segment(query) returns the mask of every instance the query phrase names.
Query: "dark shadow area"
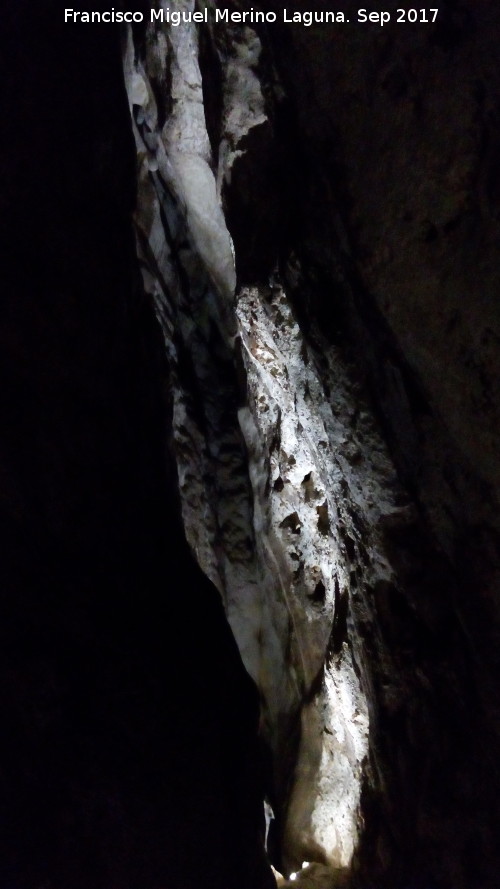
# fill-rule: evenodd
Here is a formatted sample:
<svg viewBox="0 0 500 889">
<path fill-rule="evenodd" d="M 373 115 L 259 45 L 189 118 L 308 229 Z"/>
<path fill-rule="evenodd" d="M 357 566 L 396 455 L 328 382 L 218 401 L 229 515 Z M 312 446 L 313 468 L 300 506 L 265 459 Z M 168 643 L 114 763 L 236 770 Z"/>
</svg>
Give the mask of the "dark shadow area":
<svg viewBox="0 0 500 889">
<path fill-rule="evenodd" d="M 296 315 L 321 368 L 321 351 L 331 346 L 343 354 L 372 406 L 405 492 L 401 505 L 412 504 L 413 520 L 397 519 L 377 528 L 394 573 L 393 582 L 361 590 L 339 609 L 332 636 L 332 648 L 344 638 L 346 622 L 355 648 L 361 639 L 363 655 L 358 667 L 370 701 L 370 755 L 362 803 L 364 826 L 355 865 L 359 887 L 445 889 L 493 887 L 498 879 L 499 772 L 500 726 L 497 707 L 499 615 L 498 459 L 490 459 L 489 448 L 499 433 L 491 428 L 498 406 L 499 349 L 489 349 L 487 329 L 498 330 L 497 276 L 499 263 L 497 214 L 485 183 L 491 181 L 489 145 L 497 143 L 500 126 L 496 101 L 495 47 L 500 31 L 499 12 L 487 4 L 444 4 L 436 28 L 361 31 L 355 28 L 269 28 L 270 48 L 288 98 L 277 136 L 289 147 L 287 202 L 293 190 L 295 207 L 290 206 L 288 251 L 282 255 L 281 272 L 294 300 Z M 449 175 L 452 163 L 468 171 L 459 188 Z M 437 171 L 435 158 L 447 156 Z"/>
<path fill-rule="evenodd" d="M 168 375 L 156 322 L 140 288 L 130 219 L 135 197 L 135 159 L 121 69 L 119 29 L 65 26 L 59 4 L 5 3 L 2 12 L 0 100 L 6 132 L 0 149 L 2 281 L 0 311 L 1 434 L 0 449 L 2 543 L 0 621 L 0 889 L 191 889 L 273 885 L 262 855 L 262 789 L 257 741 L 258 703 L 256 692 L 242 665 L 216 591 L 196 565 L 184 541 L 173 473 L 168 471 Z"/>
</svg>

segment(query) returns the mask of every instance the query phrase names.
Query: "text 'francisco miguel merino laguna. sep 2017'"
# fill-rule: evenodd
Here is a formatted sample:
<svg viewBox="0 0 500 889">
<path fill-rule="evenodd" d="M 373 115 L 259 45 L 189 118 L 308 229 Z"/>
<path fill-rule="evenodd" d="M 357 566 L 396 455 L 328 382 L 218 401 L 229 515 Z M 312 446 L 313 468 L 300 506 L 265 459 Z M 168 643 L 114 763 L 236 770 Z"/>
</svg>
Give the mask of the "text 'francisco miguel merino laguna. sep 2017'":
<svg viewBox="0 0 500 889">
<path fill-rule="evenodd" d="M 250 24 L 264 23 L 271 24 L 278 22 L 308 26 L 315 24 L 348 24 L 352 22 L 359 24 L 369 24 L 383 26 L 393 22 L 399 24 L 428 24 L 437 21 L 439 8 L 409 8 L 405 9 L 370 11 L 365 8 L 359 8 L 354 14 L 341 11 L 292 11 L 285 8 L 278 12 L 257 10 L 253 8 L 243 11 L 234 11 L 206 7 L 202 10 L 192 11 L 181 11 L 168 8 L 156 10 L 150 9 L 149 23 L 166 23 L 176 27 L 185 23 L 208 23 L 211 18 L 215 23 Z M 66 7 L 63 18 L 66 23 L 81 24 L 143 23 L 148 21 L 148 16 L 142 12 L 122 11 L 113 8 L 107 11 L 95 12 L 89 11 L 83 12 Z"/>
</svg>

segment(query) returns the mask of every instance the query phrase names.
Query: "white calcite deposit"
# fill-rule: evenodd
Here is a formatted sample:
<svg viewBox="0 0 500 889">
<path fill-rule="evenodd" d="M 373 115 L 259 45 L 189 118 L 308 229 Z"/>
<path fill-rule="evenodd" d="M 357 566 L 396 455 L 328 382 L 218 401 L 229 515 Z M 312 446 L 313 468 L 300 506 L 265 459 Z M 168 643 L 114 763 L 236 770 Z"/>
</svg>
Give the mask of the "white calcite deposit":
<svg viewBox="0 0 500 889">
<path fill-rule="evenodd" d="M 244 663 L 261 691 L 262 733 L 274 756 L 273 806 L 280 810 L 285 864 L 292 870 L 305 860 L 327 862 L 331 868 L 349 869 L 356 848 L 360 824 L 360 798 L 368 757 L 370 677 L 364 666 L 363 636 L 378 646 L 373 610 L 373 588 L 391 582 L 392 572 L 377 530 L 383 520 L 407 522 L 406 506 L 398 506 L 399 484 L 375 424 L 360 394 L 355 374 L 337 349 L 327 345 L 316 330 L 314 343 L 306 340 L 295 317 L 287 287 L 276 277 L 264 285 L 239 290 L 234 307 L 235 272 L 232 246 L 221 203 L 222 189 L 231 187 L 233 165 L 247 151 L 249 132 L 268 124 L 257 68 L 261 46 L 254 31 L 244 28 L 228 53 L 218 50 L 223 72 L 221 140 L 215 165 L 207 133 L 196 27 L 186 22 L 173 30 L 159 22 L 147 29 L 144 57 L 139 58 L 130 33 L 124 67 L 137 148 L 139 193 L 136 215 L 137 246 L 145 288 L 155 303 L 170 364 L 176 457 L 186 536 L 202 568 L 220 590 Z M 294 287 L 300 287 L 301 265 L 290 263 L 287 276 Z M 159 98 L 163 89 L 168 107 L 162 111 Z"/>
</svg>

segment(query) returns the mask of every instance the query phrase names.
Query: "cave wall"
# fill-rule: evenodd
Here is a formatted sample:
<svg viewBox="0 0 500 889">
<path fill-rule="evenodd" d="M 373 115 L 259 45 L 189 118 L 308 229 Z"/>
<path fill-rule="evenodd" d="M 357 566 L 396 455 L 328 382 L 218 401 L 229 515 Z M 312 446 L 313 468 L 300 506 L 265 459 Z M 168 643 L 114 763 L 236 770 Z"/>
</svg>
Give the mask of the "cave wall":
<svg viewBox="0 0 500 889">
<path fill-rule="evenodd" d="M 414 527 L 387 529 L 392 564 L 409 590 L 406 599 L 415 619 L 402 618 L 414 645 L 410 660 L 426 677 L 436 701 L 424 704 L 425 692 L 414 689 L 413 698 L 423 710 L 414 727 L 406 704 L 407 738 L 397 742 L 406 769 L 415 772 L 417 763 L 407 744 L 430 750 L 430 770 L 436 769 L 445 749 L 447 763 L 427 801 L 423 782 L 409 834 L 424 870 L 426 858 L 450 856 L 449 864 L 432 863 L 430 872 L 451 884 L 494 884 L 494 826 L 497 822 L 495 766 L 499 725 L 494 690 L 498 681 L 497 637 L 498 633 L 498 350 L 499 312 L 497 295 L 498 217 L 495 207 L 495 146 L 498 132 L 498 75 L 495 52 L 500 26 L 497 10 L 488 4 L 444 4 L 436 28 L 335 31 L 335 53 L 325 28 L 269 30 L 276 61 L 290 100 L 284 129 L 292 125 L 299 139 L 294 161 L 302 169 L 294 243 L 304 274 L 295 300 L 306 327 L 318 319 L 331 342 L 346 337 L 350 354 L 364 381 L 400 478 L 415 504 L 426 545 Z M 384 608 L 377 607 L 376 620 L 383 633 L 391 633 Z M 437 813 L 433 843 L 422 837 L 432 820 Z M 395 643 L 405 661 L 406 639 Z M 456 799 L 457 823 L 447 809 Z M 479 755 L 478 738 L 488 737 Z M 429 656 L 433 650 L 439 655 L 435 664 Z"/>
<path fill-rule="evenodd" d="M 331 32 L 323 27 L 151 27 L 124 63 L 128 85 L 142 78 L 142 99 L 132 105 L 143 191 L 135 217 L 146 285 L 155 301 L 176 375 L 176 449 L 186 534 L 202 566 L 219 588 L 242 656 L 261 693 L 261 730 L 274 760 L 268 792 L 277 816 L 281 845 L 275 859 L 287 872 L 306 860 L 321 861 L 371 885 L 488 886 L 496 869 L 498 719 L 493 699 L 496 676 L 497 501 L 495 487 L 495 216 L 482 186 L 493 157 L 484 146 L 495 130 L 494 11 L 473 12 L 465 4 L 460 11 L 445 6 L 437 28 L 411 32 Z M 225 244 L 225 224 L 235 250 L 235 320 L 230 323 L 231 289 L 200 240 L 200 216 Z M 178 161 L 185 170 L 203 167 L 207 187 L 187 194 Z M 170 114 L 162 116 L 159 95 L 172 95 Z M 480 757 L 477 739 L 488 738 Z M 476 234 L 480 216 L 485 237 Z"/>
<path fill-rule="evenodd" d="M 285 875 L 311 861 L 294 885 L 466 889 L 496 886 L 498 806 L 498 550 L 497 231 L 495 152 L 498 135 L 498 14 L 489 3 L 444 3 L 437 27 L 412 31 L 230 26 L 153 26 L 126 31 L 63 26 L 53 2 L 34 11 L 24 2 L 7 6 L 2 88 L 6 120 L 16 122 L 0 151 L 5 178 L 2 221 L 5 297 L 2 303 L 2 516 L 4 531 L 1 681 L 3 770 L 0 774 L 0 886 L 159 889 L 274 885 L 263 851 L 263 794 L 276 814 L 268 853 Z"/>
</svg>

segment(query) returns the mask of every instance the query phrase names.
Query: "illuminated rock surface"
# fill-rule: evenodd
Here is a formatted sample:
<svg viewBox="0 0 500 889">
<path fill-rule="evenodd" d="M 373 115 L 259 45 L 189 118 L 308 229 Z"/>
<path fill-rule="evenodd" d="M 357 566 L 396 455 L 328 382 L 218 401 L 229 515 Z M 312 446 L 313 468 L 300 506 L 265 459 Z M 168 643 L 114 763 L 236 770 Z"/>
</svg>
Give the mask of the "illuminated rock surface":
<svg viewBox="0 0 500 889">
<path fill-rule="evenodd" d="M 499 353 L 497 148 L 499 141 L 498 11 L 485 2 L 444 9 L 436 28 L 335 30 L 335 53 L 326 27 L 154 26 L 133 31 L 53 25 L 53 3 L 38 11 L 9 4 L 3 89 L 11 136 L 0 149 L 6 175 L 2 237 L 6 257 L 1 325 L 3 370 L 2 517 L 6 529 L 1 634 L 0 889 L 265 889 L 275 882 L 263 852 L 265 794 L 274 812 L 268 844 L 271 861 L 298 889 L 495 889 L 499 867 L 498 583 L 500 562 L 498 505 Z"/>
</svg>

